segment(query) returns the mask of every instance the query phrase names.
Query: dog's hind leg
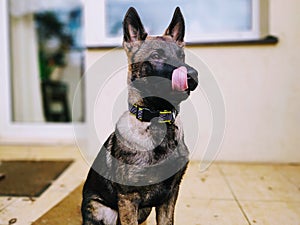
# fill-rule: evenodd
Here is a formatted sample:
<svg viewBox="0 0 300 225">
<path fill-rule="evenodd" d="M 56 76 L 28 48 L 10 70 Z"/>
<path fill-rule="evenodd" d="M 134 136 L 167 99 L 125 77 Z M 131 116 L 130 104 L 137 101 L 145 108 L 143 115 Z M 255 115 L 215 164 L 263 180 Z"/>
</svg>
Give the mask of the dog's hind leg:
<svg viewBox="0 0 300 225">
<path fill-rule="evenodd" d="M 118 215 L 117 211 L 114 210 L 104 205 L 98 201 L 96 200 L 91 200 L 89 201 L 85 201 L 82 206 L 82 211 L 83 225 L 116 225 L 117 223 Z"/>
</svg>

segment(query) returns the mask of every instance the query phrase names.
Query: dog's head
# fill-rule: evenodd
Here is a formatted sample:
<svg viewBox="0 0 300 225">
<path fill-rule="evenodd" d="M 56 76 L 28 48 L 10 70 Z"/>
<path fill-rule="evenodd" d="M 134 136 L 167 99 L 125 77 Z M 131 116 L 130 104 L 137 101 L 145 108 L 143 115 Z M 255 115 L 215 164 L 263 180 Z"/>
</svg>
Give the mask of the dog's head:
<svg viewBox="0 0 300 225">
<path fill-rule="evenodd" d="M 128 79 L 128 84 L 142 95 L 143 103 L 147 102 L 152 105 L 156 105 L 156 108 L 163 108 L 167 105 L 176 106 L 188 97 L 191 91 L 195 90 L 198 84 L 198 74 L 196 70 L 185 63 L 184 42 L 185 26 L 183 16 L 179 8 L 177 6 L 170 24 L 162 36 L 148 36 L 138 14 L 134 8 L 130 8 L 126 14 L 123 23 L 124 40 L 123 45 L 128 57 L 129 68 Z M 137 93 L 128 93 L 135 96 L 134 101 L 142 101 L 136 97 Z M 137 102 L 130 102 L 134 104 Z"/>
</svg>

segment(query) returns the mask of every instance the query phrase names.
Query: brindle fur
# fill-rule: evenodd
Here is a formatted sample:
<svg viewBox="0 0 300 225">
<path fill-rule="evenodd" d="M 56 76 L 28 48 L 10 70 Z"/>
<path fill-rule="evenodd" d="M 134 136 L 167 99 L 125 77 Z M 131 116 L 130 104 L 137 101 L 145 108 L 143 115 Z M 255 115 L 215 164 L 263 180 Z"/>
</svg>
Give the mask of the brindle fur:
<svg viewBox="0 0 300 225">
<path fill-rule="evenodd" d="M 82 216 L 84 225 L 96 224 L 101 225 L 137 225 L 145 221 L 154 206 L 156 210 L 157 225 L 172 225 L 174 220 L 174 211 L 180 183 L 188 163 L 188 150 L 184 142 L 182 126 L 178 115 L 173 124 L 160 124 L 154 119 L 150 122 L 141 122 L 129 113 L 125 112 L 118 121 L 115 130 L 104 144 L 90 170 L 83 189 Z M 134 8 L 130 8 L 125 16 L 123 24 L 124 32 L 124 40 L 123 45 L 128 57 L 128 102 L 155 110 L 170 110 L 175 108 L 179 111 L 179 103 L 186 99 L 197 86 L 197 72 L 184 62 L 183 40 L 184 34 L 184 20 L 179 8 L 176 9 L 171 22 L 163 36 L 155 37 L 147 35 L 137 13 Z M 162 77 L 171 80 L 173 70 L 184 65 L 188 70 L 188 90 L 178 93 L 172 90 L 170 85 L 161 86 L 156 84 L 150 84 L 145 78 L 152 76 Z M 163 86 L 164 93 L 168 93 L 168 100 L 153 96 L 145 97 L 143 92 L 152 91 L 160 91 Z M 134 185 L 125 185 L 128 180 L 138 183 L 146 180 L 153 183 L 144 186 Z M 177 172 L 164 180 L 160 180 L 160 175 L 169 170 Z M 154 170 L 149 172 L 144 168 L 165 162 Z M 112 159 L 116 159 L 121 164 L 117 164 Z M 141 86 L 135 84 L 136 80 Z"/>
</svg>

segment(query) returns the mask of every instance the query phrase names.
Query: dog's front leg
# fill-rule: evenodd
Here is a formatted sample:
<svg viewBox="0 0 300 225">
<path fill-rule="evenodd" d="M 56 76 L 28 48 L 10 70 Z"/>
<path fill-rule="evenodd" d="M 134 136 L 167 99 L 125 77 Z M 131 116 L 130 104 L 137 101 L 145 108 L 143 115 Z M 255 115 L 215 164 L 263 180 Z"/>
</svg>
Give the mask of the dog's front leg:
<svg viewBox="0 0 300 225">
<path fill-rule="evenodd" d="M 118 195 L 119 199 L 118 201 L 119 219 L 121 225 L 138 225 L 138 202 L 136 197 L 134 194 L 126 195 L 120 194 Z"/>
<path fill-rule="evenodd" d="M 157 225 L 173 225 L 174 223 L 174 216 L 175 206 L 178 195 L 179 187 L 177 187 L 174 191 L 172 196 L 164 203 L 156 208 L 156 215 Z"/>
</svg>

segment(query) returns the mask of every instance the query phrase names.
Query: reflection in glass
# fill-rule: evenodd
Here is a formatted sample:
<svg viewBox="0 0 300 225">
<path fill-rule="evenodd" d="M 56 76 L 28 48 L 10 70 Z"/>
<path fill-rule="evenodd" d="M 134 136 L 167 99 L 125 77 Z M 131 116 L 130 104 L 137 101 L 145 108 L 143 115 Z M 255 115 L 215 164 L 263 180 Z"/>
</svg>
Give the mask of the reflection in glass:
<svg viewBox="0 0 300 225">
<path fill-rule="evenodd" d="M 54 0 L 50 1 L 44 0 L 10 0 L 11 53 L 11 68 L 13 121 L 20 122 L 60 122 L 83 121 L 84 117 L 83 110 L 83 102 L 76 102 L 74 113 L 71 119 L 71 108 L 75 91 L 79 91 L 82 96 L 82 86 L 77 89 L 77 85 L 82 76 L 84 59 L 83 42 L 82 5 L 81 0 L 72 0 L 62 1 Z"/>
<path fill-rule="evenodd" d="M 252 0 L 192 0 L 188 1 L 184 0 L 154 0 L 150 1 L 146 0 L 140 0 L 136 1 L 132 0 L 106 0 L 106 27 L 108 37 L 117 37 L 121 35 L 122 31 L 122 17 L 119 15 L 124 15 L 130 6 L 134 6 L 138 11 L 141 16 L 142 21 L 145 21 L 146 30 L 150 33 L 159 35 L 163 33 L 166 28 L 165 25 L 169 23 L 172 15 L 170 14 L 178 5 L 182 10 L 187 23 L 187 34 L 192 33 L 200 36 L 206 33 L 218 33 L 244 31 L 248 31 L 252 29 Z"/>
</svg>

